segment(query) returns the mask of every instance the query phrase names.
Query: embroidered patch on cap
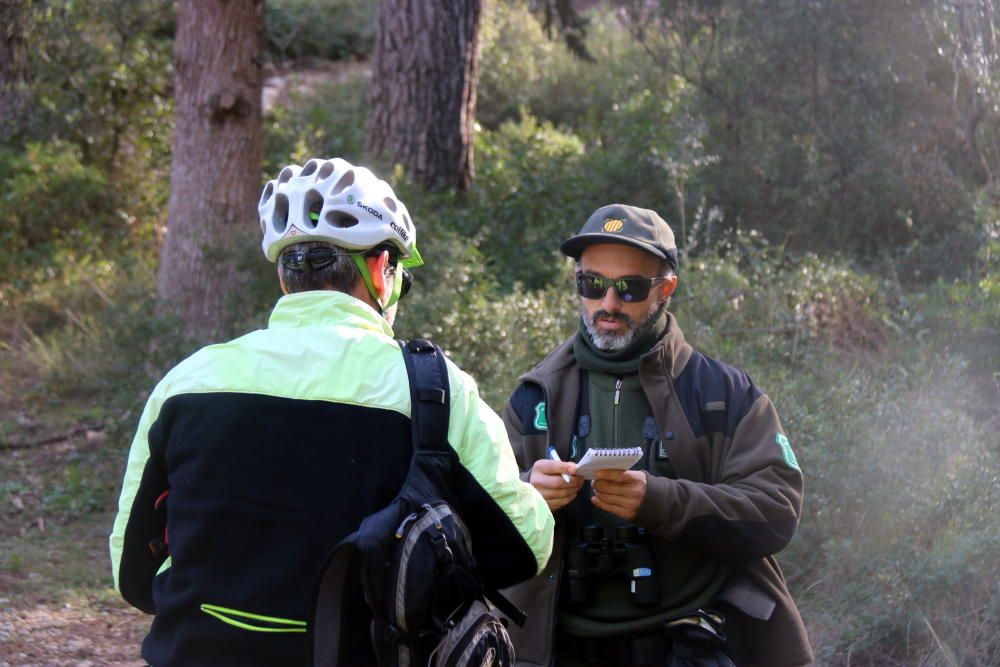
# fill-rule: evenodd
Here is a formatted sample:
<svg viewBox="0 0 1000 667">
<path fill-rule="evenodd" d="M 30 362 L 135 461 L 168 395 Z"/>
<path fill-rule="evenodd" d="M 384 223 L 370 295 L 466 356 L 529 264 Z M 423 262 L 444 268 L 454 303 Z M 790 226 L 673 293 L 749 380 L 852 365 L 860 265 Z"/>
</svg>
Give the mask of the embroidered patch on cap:
<svg viewBox="0 0 1000 667">
<path fill-rule="evenodd" d="M 623 228 L 624 222 L 622 219 L 611 218 L 607 219 L 603 227 L 604 231 L 609 232 L 619 232 Z"/>
<path fill-rule="evenodd" d="M 547 421 L 545 409 L 547 404 L 543 401 L 535 405 L 535 415 L 533 424 L 536 429 L 542 431 L 547 431 Z"/>
<path fill-rule="evenodd" d="M 790 442 L 784 434 L 778 433 L 775 439 L 778 445 L 781 447 L 784 460 L 788 466 L 801 472 L 800 468 L 794 453 L 791 447 Z"/>
</svg>

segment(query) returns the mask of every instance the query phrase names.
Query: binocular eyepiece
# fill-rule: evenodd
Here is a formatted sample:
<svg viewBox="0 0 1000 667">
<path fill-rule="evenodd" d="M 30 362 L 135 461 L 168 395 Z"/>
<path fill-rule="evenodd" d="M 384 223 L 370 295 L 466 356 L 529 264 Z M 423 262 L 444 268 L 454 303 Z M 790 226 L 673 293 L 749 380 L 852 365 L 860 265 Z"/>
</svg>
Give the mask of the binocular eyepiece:
<svg viewBox="0 0 1000 667">
<path fill-rule="evenodd" d="M 568 597 L 573 604 L 586 604 L 592 602 L 596 585 L 601 581 L 621 577 L 628 586 L 633 602 L 643 606 L 655 605 L 659 600 L 658 580 L 655 575 L 653 555 L 647 541 L 646 530 L 634 525 L 608 527 L 589 525 L 583 528 L 581 541 L 569 547 L 567 555 Z"/>
</svg>

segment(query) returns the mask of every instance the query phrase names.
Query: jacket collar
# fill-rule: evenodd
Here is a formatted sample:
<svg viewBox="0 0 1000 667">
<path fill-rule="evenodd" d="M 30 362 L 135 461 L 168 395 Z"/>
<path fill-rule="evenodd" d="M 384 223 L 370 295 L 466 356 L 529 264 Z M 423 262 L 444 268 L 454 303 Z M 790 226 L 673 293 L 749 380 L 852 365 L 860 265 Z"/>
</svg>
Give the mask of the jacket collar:
<svg viewBox="0 0 1000 667">
<path fill-rule="evenodd" d="M 650 373 L 661 374 L 672 379 L 680 375 L 690 358 L 691 348 L 687 343 L 674 315 L 668 312 L 668 328 L 666 334 L 640 359 L 640 375 L 644 376 Z M 573 353 L 573 336 L 556 348 L 541 362 L 533 369 L 520 377 L 520 382 L 529 381 L 546 387 L 548 383 L 546 379 L 559 374 L 577 364 Z"/>
<path fill-rule="evenodd" d="M 269 319 L 269 328 L 345 325 L 373 331 L 390 337 L 394 336 L 393 330 L 386 320 L 367 304 L 354 297 L 342 292 L 330 290 L 317 290 L 285 295 L 279 299 Z"/>
<path fill-rule="evenodd" d="M 577 402 L 580 394 L 580 375 L 573 352 L 573 336 L 554 350 L 532 370 L 520 377 L 520 382 L 530 382 L 541 386 L 545 400 L 550 442 L 556 446 L 560 457 L 568 456 L 577 412 Z M 641 358 L 639 370 L 640 381 L 647 396 L 654 396 L 659 399 L 651 402 L 657 423 L 661 425 L 667 424 L 664 399 L 673 392 L 673 380 L 683 371 L 691 356 L 692 349 L 686 342 L 673 314 L 668 313 L 669 323 L 667 333 Z"/>
</svg>

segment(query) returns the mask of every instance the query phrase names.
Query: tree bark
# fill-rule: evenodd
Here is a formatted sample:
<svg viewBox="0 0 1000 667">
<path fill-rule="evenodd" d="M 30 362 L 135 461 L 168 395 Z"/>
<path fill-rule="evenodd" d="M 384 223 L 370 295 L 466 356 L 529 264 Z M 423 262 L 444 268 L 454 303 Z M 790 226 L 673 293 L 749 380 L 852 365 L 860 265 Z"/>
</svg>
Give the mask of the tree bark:
<svg viewBox="0 0 1000 667">
<path fill-rule="evenodd" d="M 199 337 L 227 334 L 233 319 L 232 296 L 245 277 L 237 268 L 249 240 L 255 238 L 256 203 L 261 185 L 261 169 L 263 152 L 261 106 L 264 0 L 180 0 L 177 4 L 177 31 L 175 45 L 175 120 L 168 229 L 161 256 L 158 278 L 158 297 L 161 310 L 178 315 L 189 332 Z"/>
<path fill-rule="evenodd" d="M 482 0 L 382 0 L 376 27 L 367 136 L 368 147 L 373 153 L 385 155 L 404 166 L 414 179 L 428 189 L 470 189 L 474 174 L 472 136 L 475 113 L 479 55 L 479 34 Z"/>
<path fill-rule="evenodd" d="M 27 100 L 28 62 L 28 52 L 26 30 L 29 6 L 27 0 L 0 0 L 0 143 L 6 143 L 15 139 L 23 129 Z"/>
</svg>

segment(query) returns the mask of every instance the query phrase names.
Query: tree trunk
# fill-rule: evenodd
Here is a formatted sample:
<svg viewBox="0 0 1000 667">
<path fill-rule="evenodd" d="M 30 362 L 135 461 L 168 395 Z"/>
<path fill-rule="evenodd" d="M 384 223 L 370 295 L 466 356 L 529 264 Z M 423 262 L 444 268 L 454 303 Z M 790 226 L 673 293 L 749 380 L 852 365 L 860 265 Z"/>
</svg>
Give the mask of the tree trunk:
<svg viewBox="0 0 1000 667">
<path fill-rule="evenodd" d="M 478 73 L 481 0 L 382 0 L 376 28 L 367 137 L 368 148 L 377 154 L 383 154 L 403 165 L 414 179 L 428 189 L 469 189 L 474 175 L 472 140 Z"/>
<path fill-rule="evenodd" d="M 175 120 L 168 228 L 158 273 L 158 296 L 161 310 L 178 315 L 189 332 L 199 337 L 227 334 L 233 317 L 232 298 L 245 277 L 237 268 L 250 239 L 256 238 L 256 203 L 260 192 L 262 163 L 261 72 L 264 26 L 264 0 L 178 0 L 175 51 Z"/>
<path fill-rule="evenodd" d="M 29 7 L 27 0 L 0 0 L 0 144 L 12 141 L 19 135 L 23 128 L 27 101 L 28 56 L 26 29 Z"/>
</svg>

